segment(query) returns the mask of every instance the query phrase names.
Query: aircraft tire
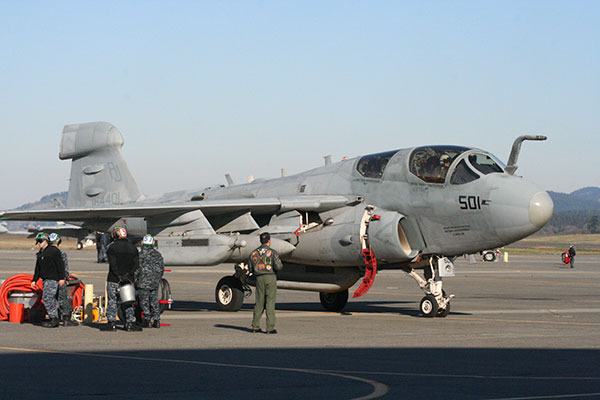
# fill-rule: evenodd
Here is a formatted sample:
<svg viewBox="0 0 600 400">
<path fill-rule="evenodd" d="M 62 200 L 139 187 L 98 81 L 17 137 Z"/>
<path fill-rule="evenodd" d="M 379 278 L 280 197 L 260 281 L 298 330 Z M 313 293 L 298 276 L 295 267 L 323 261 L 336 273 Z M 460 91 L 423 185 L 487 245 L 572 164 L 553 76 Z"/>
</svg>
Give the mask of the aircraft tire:
<svg viewBox="0 0 600 400">
<path fill-rule="evenodd" d="M 221 279 L 216 286 L 215 291 L 215 295 L 216 307 L 218 311 L 224 311 L 235 312 L 240 310 L 243 304 L 244 294 L 241 282 L 236 278 L 232 276 L 228 276 Z"/>
<path fill-rule="evenodd" d="M 83 243 L 78 241 L 76 245 L 76 249 L 78 250 L 82 250 L 83 248 Z"/>
<path fill-rule="evenodd" d="M 349 295 L 347 290 L 342 291 L 334 293 L 328 293 L 320 292 L 319 295 L 322 306 L 328 311 L 337 312 L 341 312 L 347 304 Z"/>
<path fill-rule="evenodd" d="M 491 251 L 483 254 L 483 257 L 484 261 L 489 262 L 493 262 L 496 260 L 496 256 L 495 252 Z"/>
<path fill-rule="evenodd" d="M 160 296 L 160 300 L 168 300 L 172 299 L 172 297 L 171 288 L 169 283 L 166 279 L 162 278 L 159 284 L 159 290 L 158 292 Z M 160 313 L 162 314 L 165 310 L 169 308 L 169 304 L 161 304 L 159 305 Z"/>
<path fill-rule="evenodd" d="M 420 310 L 423 316 L 429 318 L 435 317 L 438 313 L 439 307 L 437 301 L 433 295 L 429 294 L 422 298 L 420 305 Z"/>
</svg>

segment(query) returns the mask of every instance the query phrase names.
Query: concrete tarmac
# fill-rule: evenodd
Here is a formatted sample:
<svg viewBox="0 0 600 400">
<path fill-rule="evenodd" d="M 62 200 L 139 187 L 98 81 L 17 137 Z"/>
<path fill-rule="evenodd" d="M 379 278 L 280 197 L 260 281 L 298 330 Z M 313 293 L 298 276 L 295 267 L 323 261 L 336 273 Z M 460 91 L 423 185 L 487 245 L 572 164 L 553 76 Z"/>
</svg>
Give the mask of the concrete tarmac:
<svg viewBox="0 0 600 400">
<path fill-rule="evenodd" d="M 163 313 L 163 321 L 171 326 L 134 333 L 122 331 L 108 334 L 90 326 L 51 329 L 25 324 L 0 323 L 0 399 L 61 398 L 94 399 L 376 399 L 600 399 L 600 258 L 579 255 L 573 271 L 560 263 L 560 256 L 511 256 L 510 263 L 469 263 L 462 259 L 457 261 L 457 277 L 445 279 L 445 290 L 456 295 L 448 318 L 420 318 L 417 307 L 423 295 L 414 281 L 401 271 L 380 271 L 371 291 L 359 299 L 350 301 L 343 314 L 322 311 L 317 293 L 278 291 L 277 335 L 248 333 L 254 297 L 249 297 L 240 313 L 215 312 L 213 287 L 221 277 L 232 273 L 232 265 L 213 267 L 176 267 L 167 275 L 176 301 L 173 310 Z M 90 251 L 69 251 L 71 270 L 84 281 L 95 285 L 96 295 L 103 291 L 108 266 L 94 263 L 95 254 Z M 33 272 L 34 252 L 0 251 L 0 280 L 21 272 Z"/>
</svg>

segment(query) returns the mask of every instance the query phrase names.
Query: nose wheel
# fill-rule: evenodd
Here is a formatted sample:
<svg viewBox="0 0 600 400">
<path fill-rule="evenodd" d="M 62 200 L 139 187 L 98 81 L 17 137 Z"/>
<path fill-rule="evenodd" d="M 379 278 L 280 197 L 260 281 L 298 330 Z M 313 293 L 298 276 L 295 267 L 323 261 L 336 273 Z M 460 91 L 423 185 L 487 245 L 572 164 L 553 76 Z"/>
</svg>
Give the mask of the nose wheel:
<svg viewBox="0 0 600 400">
<path fill-rule="evenodd" d="M 442 277 L 454 275 L 454 267 L 451 261 L 445 258 L 438 258 L 438 262 L 434 264 L 432 259 L 429 260 L 429 269 L 425 268 L 425 278 L 421 277 L 418 273 L 411 268 L 405 270 L 417 283 L 421 289 L 425 292 L 425 296 L 421 300 L 419 306 L 419 310 L 422 316 L 429 318 L 438 317 L 446 317 L 450 311 L 450 302 L 454 295 L 447 295 L 442 288 Z"/>
<path fill-rule="evenodd" d="M 438 313 L 439 307 L 436 298 L 430 294 L 423 297 L 420 303 L 420 310 L 423 316 L 429 318 L 435 317 Z"/>
</svg>

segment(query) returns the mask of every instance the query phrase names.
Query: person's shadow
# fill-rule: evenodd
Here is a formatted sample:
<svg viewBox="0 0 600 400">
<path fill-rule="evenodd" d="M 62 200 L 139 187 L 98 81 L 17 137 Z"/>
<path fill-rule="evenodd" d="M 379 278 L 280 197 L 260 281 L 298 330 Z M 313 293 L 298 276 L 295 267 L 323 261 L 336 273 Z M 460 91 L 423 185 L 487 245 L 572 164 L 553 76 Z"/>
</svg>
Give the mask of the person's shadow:
<svg viewBox="0 0 600 400">
<path fill-rule="evenodd" d="M 251 328 L 239 326 L 223 324 L 215 324 L 214 327 L 217 328 L 227 329 L 240 331 L 250 333 L 252 332 Z"/>
</svg>

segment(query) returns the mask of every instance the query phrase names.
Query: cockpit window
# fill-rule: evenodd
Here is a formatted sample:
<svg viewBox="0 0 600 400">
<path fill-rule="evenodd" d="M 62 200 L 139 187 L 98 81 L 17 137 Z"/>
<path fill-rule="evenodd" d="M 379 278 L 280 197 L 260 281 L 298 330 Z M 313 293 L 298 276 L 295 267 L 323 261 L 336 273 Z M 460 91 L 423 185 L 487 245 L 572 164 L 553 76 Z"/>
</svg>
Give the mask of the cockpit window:
<svg viewBox="0 0 600 400">
<path fill-rule="evenodd" d="M 360 174 L 365 177 L 372 178 L 380 179 L 383 175 L 384 170 L 392 156 L 396 154 L 398 150 L 374 154 L 365 156 L 361 158 L 357 164 L 357 169 Z"/>
<path fill-rule="evenodd" d="M 489 156 L 484 154 L 473 154 L 468 157 L 470 164 L 480 172 L 486 175 L 492 173 L 502 173 L 503 169 L 496 163 L 496 161 Z"/>
<path fill-rule="evenodd" d="M 463 158 L 458 164 L 455 169 L 450 182 L 452 184 L 458 185 L 467 183 L 475 180 L 479 178 L 479 175 L 473 171 L 470 167 L 469 168 Z"/>
<path fill-rule="evenodd" d="M 457 146 L 429 146 L 417 148 L 412 152 L 409 163 L 410 171 L 423 181 L 431 183 L 444 183 L 450 166 L 455 159 L 462 153 L 470 149 Z"/>
</svg>

